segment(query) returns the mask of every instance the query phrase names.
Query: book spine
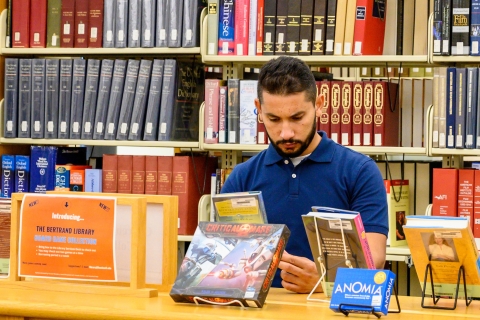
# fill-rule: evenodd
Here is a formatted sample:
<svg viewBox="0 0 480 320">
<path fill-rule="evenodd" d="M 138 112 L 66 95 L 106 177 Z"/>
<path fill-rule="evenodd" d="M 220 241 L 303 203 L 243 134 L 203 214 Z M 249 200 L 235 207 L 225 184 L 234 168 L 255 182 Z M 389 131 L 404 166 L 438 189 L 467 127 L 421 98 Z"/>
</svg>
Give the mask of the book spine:
<svg viewBox="0 0 480 320">
<path fill-rule="evenodd" d="M 174 157 L 176 160 L 177 158 L 173 156 L 157 156 L 157 193 L 155 194 L 162 195 L 172 195 L 172 174 Z"/>
<path fill-rule="evenodd" d="M 360 215 L 357 215 L 354 219 L 355 228 L 359 239 L 360 239 L 361 244 L 363 253 L 364 253 L 368 269 L 376 269 L 376 268 L 370 248 L 367 238 L 364 236 L 365 230 Z"/>
<path fill-rule="evenodd" d="M 68 139 L 70 130 L 71 99 L 72 95 L 72 80 L 73 60 L 69 59 L 60 59 L 60 72 L 59 95 L 58 124 L 58 135 L 57 135 L 59 139 Z"/>
<path fill-rule="evenodd" d="M 15 191 L 15 179 L 14 175 L 15 169 L 15 155 L 8 155 L 4 154 L 1 156 L 2 164 L 2 169 L 1 192 L 1 198 L 11 198 L 11 194 Z"/>
<path fill-rule="evenodd" d="M 470 0 L 452 0 L 452 13 L 451 20 L 452 24 L 451 33 L 451 55 L 468 55 L 470 51 L 470 33 L 469 29 L 470 25 Z"/>
<path fill-rule="evenodd" d="M 118 190 L 117 185 L 118 157 L 116 154 L 103 154 L 102 175 L 102 192 L 107 193 L 117 193 Z"/>
<path fill-rule="evenodd" d="M 464 149 L 465 135 L 465 126 L 466 118 L 465 120 L 466 100 L 466 83 L 467 77 L 466 68 L 457 68 L 456 73 L 456 88 L 455 86 L 456 94 L 455 92 L 456 98 L 455 123 L 455 148 L 460 149 Z"/>
<path fill-rule="evenodd" d="M 373 120 L 374 122 L 374 135 L 377 145 L 380 143 L 384 146 L 391 146 L 396 147 L 400 145 L 399 139 L 400 131 L 400 115 L 398 101 L 398 83 L 381 81 L 379 82 L 375 82 L 374 95 L 374 106 L 376 115 Z M 422 105 L 423 101 L 420 101 L 419 108 L 419 119 L 422 119 L 420 122 L 420 130 L 422 127 L 423 117 L 423 107 Z M 419 83 L 423 90 L 422 80 L 420 79 Z M 380 132 L 381 137 L 376 136 L 377 132 Z M 421 129 L 419 135 L 422 136 Z M 376 116 L 380 113 L 381 117 Z M 421 93 L 418 97 L 422 97 Z"/>
<path fill-rule="evenodd" d="M 165 61 L 160 59 L 154 59 L 152 69 L 150 85 L 147 104 L 146 109 L 145 121 L 144 122 L 145 126 L 143 136 L 143 141 L 154 141 L 157 139 L 158 133 L 159 110 L 158 105 L 159 107 L 161 101 L 163 80 L 163 75 L 164 65 Z"/>
<path fill-rule="evenodd" d="M 235 32 L 236 27 L 235 22 L 235 17 L 236 3 L 232 0 L 219 0 L 220 2 L 218 36 L 218 55 L 232 55 L 236 54 L 235 49 Z"/>
<path fill-rule="evenodd" d="M 12 40 L 11 38 L 13 48 L 28 48 L 30 43 L 29 35 L 30 25 L 30 7 L 31 5 L 30 0 L 17 0 L 12 3 L 13 7 L 11 11 L 12 13 Z"/>
<path fill-rule="evenodd" d="M 104 10 L 104 0 L 89 0 L 88 28 L 89 27 L 87 36 L 88 38 L 88 48 L 101 48 L 103 41 L 103 32 Z"/>
<path fill-rule="evenodd" d="M 471 230 L 474 231 L 474 170 L 468 169 L 458 169 L 458 195 L 457 214 L 459 217 L 463 217 L 467 218 L 470 223 Z"/>
<path fill-rule="evenodd" d="M 147 156 L 149 155 L 145 156 L 145 194 L 157 195 L 158 181 L 158 167 L 157 163 L 158 161 L 157 156 Z"/>
<path fill-rule="evenodd" d="M 330 131 L 331 123 L 330 119 L 331 113 L 331 101 L 330 82 L 328 81 L 323 81 L 320 83 L 319 94 L 320 94 L 324 96 L 325 101 L 323 111 L 318 122 L 319 126 L 319 129 L 325 132 L 329 136 L 330 136 L 331 130 Z"/>
<path fill-rule="evenodd" d="M 102 170 L 100 169 L 85 169 L 85 177 L 84 188 L 85 192 L 102 192 Z"/>
<path fill-rule="evenodd" d="M 30 157 L 21 155 L 15 155 L 15 192 L 22 193 L 29 192 L 30 170 Z"/>
<path fill-rule="evenodd" d="M 128 24 L 127 46 L 130 48 L 136 48 L 140 47 L 141 41 L 141 35 L 140 37 L 141 29 L 141 15 L 142 11 L 141 10 L 142 4 L 140 0 L 128 0 L 128 13 L 126 16 L 126 20 L 128 16 Z"/>
<path fill-rule="evenodd" d="M 473 220 L 474 224 L 473 229 L 473 233 L 475 238 L 480 238 L 480 170 L 475 170 L 474 173 L 474 205 Z"/>
<path fill-rule="evenodd" d="M 439 107 L 440 101 L 440 68 L 436 67 L 434 68 L 433 87 L 433 97 L 432 95 L 433 101 L 432 100 L 433 108 L 433 114 L 432 135 L 432 148 L 439 148 L 439 111 L 440 105 Z"/>
<path fill-rule="evenodd" d="M 469 28 L 470 34 L 470 55 L 474 56 L 476 55 L 480 55 L 479 47 L 480 39 L 480 0 L 472 0 L 470 6 L 470 24 Z M 434 31 L 437 31 L 439 29 L 434 29 Z M 434 50 L 437 49 L 434 46 Z M 440 2 L 440 0 L 435 1 Z M 434 51 L 435 55 L 436 51 Z"/>
<path fill-rule="evenodd" d="M 447 103 L 446 99 L 447 93 L 447 87 L 446 83 L 447 79 L 447 68 L 440 68 L 439 85 L 439 113 L 438 120 L 439 124 L 438 126 L 439 130 L 438 137 L 439 144 L 439 148 L 445 148 L 446 146 L 447 128 L 446 123 Z"/>
<path fill-rule="evenodd" d="M 451 38 L 451 27 L 452 29 L 451 21 L 451 17 L 452 13 L 451 10 L 452 0 L 443 0 L 442 5 L 443 10 L 442 13 L 442 43 L 441 50 L 442 50 L 441 54 L 444 55 L 450 55 L 451 53 L 451 46 L 450 42 Z"/>
<path fill-rule="evenodd" d="M 145 160 L 146 155 L 133 155 L 132 158 L 133 163 L 132 166 L 132 193 L 135 194 L 145 194 L 145 177 L 146 173 L 145 164 L 146 158 Z"/>
<path fill-rule="evenodd" d="M 276 35 L 275 36 L 275 44 L 274 42 L 275 47 L 274 54 L 277 55 L 284 55 L 286 52 L 286 46 L 285 42 L 286 38 L 287 23 L 288 7 L 288 1 L 277 1 L 277 10 L 275 30 Z"/>
<path fill-rule="evenodd" d="M 150 78 L 152 65 L 152 61 L 142 59 L 140 65 L 138 75 L 138 79 L 136 87 L 135 95 L 133 104 L 133 108 L 131 116 L 130 127 L 128 135 L 128 140 L 141 140 L 143 133 L 143 126 L 145 118 L 147 104 L 148 90 L 150 83 Z"/>
<path fill-rule="evenodd" d="M 335 30 L 336 20 L 336 16 L 337 0 L 327 0 L 326 24 L 325 33 L 325 55 L 333 55 L 334 51 Z M 357 9 L 358 7 L 358 1 L 357 3 Z"/>
<path fill-rule="evenodd" d="M 363 144 L 363 94 L 364 89 L 363 86 L 363 82 L 359 81 L 355 81 L 353 85 L 353 98 L 352 105 L 353 109 L 352 122 L 352 145 L 357 146 L 362 146 Z"/>
<path fill-rule="evenodd" d="M 89 17 L 89 1 L 87 0 L 82 1 L 75 1 L 75 25 L 74 48 L 88 48 L 88 35 L 89 27 L 88 23 Z"/>
<path fill-rule="evenodd" d="M 342 145 L 348 145 L 346 146 L 352 145 L 352 128 L 353 92 L 352 82 L 346 81 L 341 84 L 341 115 L 340 113 L 341 125 L 340 131 L 341 133 L 341 137 L 340 141 Z"/>
<path fill-rule="evenodd" d="M 116 29 L 115 31 L 116 23 L 116 0 L 104 0 L 104 4 L 103 27 L 103 48 L 111 48 L 115 47 L 115 41 Z"/>
<path fill-rule="evenodd" d="M 20 59 L 19 62 L 20 75 L 19 78 L 19 96 L 18 101 L 19 105 L 18 114 L 18 138 L 30 138 L 30 124 L 31 110 L 32 88 L 32 59 Z"/>
<path fill-rule="evenodd" d="M 183 17 L 182 15 L 183 25 L 182 39 L 181 41 L 182 47 L 186 48 L 199 47 L 199 29 L 202 27 L 199 23 L 199 14 L 203 7 L 202 2 L 204 0 L 185 0 L 184 2 Z"/>
<path fill-rule="evenodd" d="M 69 187 L 70 191 L 79 192 L 83 192 L 85 187 L 85 169 L 72 169 L 74 168 L 70 169 L 70 185 Z"/>
<path fill-rule="evenodd" d="M 239 106 L 240 110 L 239 119 L 240 141 L 241 144 L 257 144 L 257 111 L 255 105 L 255 100 L 257 96 L 257 80 L 240 80 L 240 102 Z"/>
<path fill-rule="evenodd" d="M 264 5 L 263 28 L 263 46 L 262 55 L 274 55 L 275 50 L 276 36 L 276 20 L 277 0 L 264 0 Z"/>
<path fill-rule="evenodd" d="M 170 59 L 165 59 L 161 101 L 161 105 L 160 109 L 159 120 L 158 141 L 170 141 L 172 134 L 173 108 L 175 97 L 175 92 L 177 73 L 177 64 L 176 60 Z"/>
<path fill-rule="evenodd" d="M 114 140 L 116 136 L 116 133 L 120 110 L 124 85 L 125 74 L 127 62 L 126 60 L 116 59 L 115 61 L 112 80 L 111 89 L 108 106 L 107 116 L 105 124 L 105 129 L 104 140 Z"/>
<path fill-rule="evenodd" d="M 4 107 L 4 137 L 9 138 L 17 138 L 17 128 L 19 101 L 18 102 L 19 96 L 19 59 L 15 58 L 5 58 L 5 82 Z"/>
<path fill-rule="evenodd" d="M 95 114 L 97 101 L 99 80 L 100 72 L 100 60 L 96 59 L 88 59 L 87 66 L 85 87 L 84 106 L 82 120 L 82 126 L 81 139 L 87 140 L 91 140 L 93 137 Z"/>
<path fill-rule="evenodd" d="M 456 101 L 456 68 L 447 68 L 447 94 L 446 101 L 447 105 L 446 122 L 446 130 L 447 128 L 446 137 L 446 144 L 447 148 L 454 148 L 455 146 L 456 129 L 455 122 L 457 102 Z"/>
<path fill-rule="evenodd" d="M 75 19 L 75 0 L 62 0 L 61 19 L 61 42 L 60 46 L 64 48 L 73 48 L 74 46 Z"/>
<path fill-rule="evenodd" d="M 156 33 L 155 38 L 156 36 L 155 45 L 157 47 L 168 47 L 167 38 L 167 32 L 168 34 L 167 25 L 168 22 L 167 17 L 167 0 L 157 0 L 156 24 Z"/>
<path fill-rule="evenodd" d="M 117 155 L 118 167 L 117 189 L 118 193 L 124 193 L 128 194 L 132 193 L 132 181 L 133 159 L 133 155 Z"/>
<path fill-rule="evenodd" d="M 134 105 L 135 94 L 137 83 L 140 64 L 140 60 L 129 59 L 126 73 L 125 82 L 121 105 L 116 138 L 118 140 L 127 140 L 131 118 L 132 113 L 132 109 Z"/>
<path fill-rule="evenodd" d="M 47 25 L 46 46 L 49 48 L 60 47 L 61 22 L 61 16 L 62 0 L 48 0 L 47 19 Z"/>
<path fill-rule="evenodd" d="M 368 0 L 358 0 L 357 2 L 355 22 L 354 33 L 354 46 L 353 55 L 362 55 L 363 49 L 363 43 L 368 35 L 366 35 L 367 13 Z"/>
<path fill-rule="evenodd" d="M 168 26 L 167 43 L 169 48 L 177 48 L 181 47 L 182 35 L 182 27 L 183 7 L 184 1 L 171 0 L 167 0 L 167 5 L 168 9 L 167 13 L 169 17 L 167 20 Z"/>
<path fill-rule="evenodd" d="M 335 26 L 334 49 L 334 55 L 343 55 L 343 47 L 345 36 L 346 23 L 347 5 L 347 0 L 337 0 L 336 14 L 335 21 Z"/>
<path fill-rule="evenodd" d="M 46 40 L 47 18 L 47 0 L 35 0 L 34 5 L 32 4 L 30 8 L 30 36 L 29 36 L 31 48 L 46 48 Z"/>
<path fill-rule="evenodd" d="M 301 4 L 300 28 L 299 35 L 299 48 L 298 55 L 311 55 L 312 45 L 313 16 L 314 8 L 314 0 L 303 0 Z"/>
<path fill-rule="evenodd" d="M 364 84 L 363 103 L 363 146 L 373 146 L 373 86 L 371 82 L 367 82 Z"/>
<path fill-rule="evenodd" d="M 299 47 L 300 27 L 301 1 L 289 0 L 288 2 L 287 21 L 287 25 L 285 38 L 286 46 L 286 54 L 291 55 L 298 55 Z"/>
<path fill-rule="evenodd" d="M 342 142 L 340 140 L 341 131 L 340 133 L 341 125 L 341 119 L 340 115 L 341 111 L 341 103 L 342 99 L 341 92 L 341 82 L 337 81 L 331 81 L 330 102 L 330 108 L 331 112 L 330 119 L 330 137 L 334 142 L 338 143 Z"/>
<path fill-rule="evenodd" d="M 98 95 L 96 103 L 95 111 L 95 115 L 93 129 L 93 140 L 103 140 L 105 131 L 105 126 L 107 115 L 108 109 L 108 105 L 110 94 L 111 87 L 113 74 L 114 60 L 108 59 L 102 59 L 101 65 L 100 76 L 98 86 Z"/>
<path fill-rule="evenodd" d="M 219 109 L 219 92 L 220 80 L 216 79 L 205 79 L 205 97 L 204 134 L 204 143 L 212 143 L 214 144 L 219 142 L 218 131 L 219 133 L 219 119 L 218 115 Z"/>
<path fill-rule="evenodd" d="M 240 143 L 240 131 L 239 127 L 240 123 L 240 91 L 239 93 L 240 79 L 228 79 L 227 113 L 227 118 L 228 138 L 227 136 L 228 143 Z"/>
<path fill-rule="evenodd" d="M 123 48 L 127 47 L 128 20 L 129 3 L 128 0 L 116 0 L 115 4 L 115 34 L 114 38 L 115 44 L 115 48 Z"/>
<path fill-rule="evenodd" d="M 227 143 L 227 134 L 228 130 L 227 123 L 227 97 L 228 87 L 226 86 L 220 86 L 219 89 L 219 126 L 218 143 Z"/>
<path fill-rule="evenodd" d="M 255 56 L 257 51 L 256 47 L 257 43 L 257 19 L 258 1 L 256 0 L 250 0 L 250 6 L 248 25 L 248 55 L 253 56 Z"/>
<path fill-rule="evenodd" d="M 396 0 L 398 1 L 397 6 L 397 17 L 396 21 L 397 21 L 396 37 L 397 41 L 396 48 L 396 55 L 402 55 L 403 53 L 403 29 L 404 21 L 403 17 L 404 7 L 404 0 Z"/>
<path fill-rule="evenodd" d="M 440 55 L 442 50 L 441 51 L 442 39 L 442 0 L 434 0 L 433 23 L 432 35 L 433 37 L 433 54 L 436 55 Z M 472 0 L 475 1 L 477 0 Z"/>
<path fill-rule="evenodd" d="M 343 55 L 353 55 L 353 43 L 355 23 L 356 9 L 356 0 L 347 0 L 346 12 L 345 23 L 345 29 L 343 49 Z M 389 20 L 389 21 L 394 20 L 394 23 L 392 23 L 392 29 L 391 36 L 393 40 L 388 42 L 391 44 L 391 52 L 386 53 L 384 49 L 384 54 L 395 54 L 396 38 L 396 26 L 397 0 L 393 0 L 394 3 L 393 8 L 389 6 L 389 10 L 388 12 L 392 11 L 391 18 L 385 18 Z M 389 41 L 385 35 L 385 41 Z"/>
<path fill-rule="evenodd" d="M 45 128 L 44 137 L 49 139 L 53 139 L 57 138 L 58 132 L 58 122 L 59 98 L 60 64 L 59 59 L 46 59 L 46 81 L 45 88 L 46 86 L 45 95 Z"/>
<path fill-rule="evenodd" d="M 257 0 L 256 25 L 256 46 L 255 55 L 262 55 L 263 53 L 264 31 L 264 20 L 265 0 Z"/>
<path fill-rule="evenodd" d="M 248 55 L 248 25 L 250 5 L 250 0 L 235 0 L 235 28 L 234 32 L 235 50 L 236 55 Z"/>
<path fill-rule="evenodd" d="M 44 138 L 45 111 L 45 80 L 46 76 L 45 71 L 45 59 L 32 59 L 32 82 L 31 115 L 31 138 Z"/>
<path fill-rule="evenodd" d="M 467 68 L 467 98 L 466 115 L 466 119 L 465 148 L 470 149 L 475 148 L 476 144 L 476 132 L 477 106 L 478 84 L 478 68 Z"/>
<path fill-rule="evenodd" d="M 424 123 L 424 98 L 427 94 L 426 89 L 426 85 L 424 79 L 413 79 L 413 110 L 412 133 L 412 147 L 423 147 L 423 139 L 424 135 L 423 131 Z M 387 131 L 390 132 L 390 127 Z M 387 113 L 388 111 L 388 105 L 387 107 Z M 432 94 L 430 91 L 430 95 Z"/>
<path fill-rule="evenodd" d="M 142 25 L 141 32 L 142 30 L 141 37 L 141 47 L 145 48 L 149 48 L 154 47 L 155 43 L 155 37 L 154 39 L 155 31 L 156 7 L 156 0 L 144 0 L 142 4 L 142 16 L 141 21 Z"/>
<path fill-rule="evenodd" d="M 327 0 L 314 0 L 314 9 L 312 39 L 312 55 L 325 55 L 325 47 L 324 45 L 325 41 L 326 27 L 327 5 Z"/>
<path fill-rule="evenodd" d="M 454 169 L 434 168 L 433 171 L 432 196 L 432 216 L 457 216 L 458 187 L 458 169 Z"/>
<path fill-rule="evenodd" d="M 55 186 L 55 167 L 56 151 L 56 147 L 40 146 L 31 146 L 30 188 L 30 192 L 37 193 L 44 193 L 50 190 L 54 190 Z"/>
<path fill-rule="evenodd" d="M 209 31 L 207 34 L 207 55 L 218 55 L 218 44 L 219 10 L 219 0 L 208 0 L 207 28 Z"/>
<path fill-rule="evenodd" d="M 80 59 L 76 59 L 73 61 L 72 82 L 72 86 L 70 122 L 70 139 L 80 139 L 82 130 L 82 122 L 84 103 L 85 88 L 86 68 L 86 60 Z"/>
</svg>

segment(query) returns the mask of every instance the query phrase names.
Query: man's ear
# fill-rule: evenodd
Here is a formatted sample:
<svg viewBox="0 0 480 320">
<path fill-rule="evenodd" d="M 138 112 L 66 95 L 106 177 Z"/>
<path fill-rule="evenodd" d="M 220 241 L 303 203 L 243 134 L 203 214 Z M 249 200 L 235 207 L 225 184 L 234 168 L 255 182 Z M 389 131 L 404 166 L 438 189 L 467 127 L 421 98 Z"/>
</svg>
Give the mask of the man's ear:
<svg viewBox="0 0 480 320">
<path fill-rule="evenodd" d="M 324 112 L 325 104 L 325 98 L 323 94 L 319 94 L 316 99 L 315 106 L 316 117 L 321 117 L 322 113 Z"/>
<path fill-rule="evenodd" d="M 261 122 L 263 122 L 263 119 L 261 113 L 261 106 L 260 102 L 258 98 L 257 97 L 254 101 L 256 109 L 257 109 L 257 114 L 260 121 Z"/>
</svg>

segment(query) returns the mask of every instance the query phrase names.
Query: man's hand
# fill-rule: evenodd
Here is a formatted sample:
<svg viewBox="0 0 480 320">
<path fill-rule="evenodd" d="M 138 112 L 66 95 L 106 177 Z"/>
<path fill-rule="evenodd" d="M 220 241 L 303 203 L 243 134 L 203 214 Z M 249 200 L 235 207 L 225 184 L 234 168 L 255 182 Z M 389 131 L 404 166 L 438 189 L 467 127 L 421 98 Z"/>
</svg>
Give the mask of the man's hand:
<svg viewBox="0 0 480 320">
<path fill-rule="evenodd" d="M 318 281 L 319 277 L 315 263 L 307 258 L 292 255 L 284 251 L 282 258 L 279 264 L 279 268 L 282 270 L 280 274 L 282 281 L 282 286 L 286 289 L 298 293 L 310 293 Z M 317 292 L 322 292 L 322 288 L 320 284 L 315 291 Z"/>
</svg>

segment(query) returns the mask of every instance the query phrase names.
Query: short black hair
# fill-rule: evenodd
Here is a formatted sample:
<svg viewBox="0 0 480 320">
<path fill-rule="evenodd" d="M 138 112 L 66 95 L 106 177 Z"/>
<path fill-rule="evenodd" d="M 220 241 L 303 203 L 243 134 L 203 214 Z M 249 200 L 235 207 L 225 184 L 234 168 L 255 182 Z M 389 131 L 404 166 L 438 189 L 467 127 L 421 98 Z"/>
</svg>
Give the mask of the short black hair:
<svg viewBox="0 0 480 320">
<path fill-rule="evenodd" d="M 307 101 L 311 101 L 314 105 L 315 103 L 317 95 L 317 90 L 314 76 L 309 67 L 303 60 L 289 56 L 281 56 L 277 58 L 270 60 L 261 68 L 258 79 L 257 94 L 261 104 L 263 103 L 263 98 L 262 93 L 265 91 L 270 94 L 279 95 L 287 95 L 295 93 L 305 92 Z"/>
</svg>

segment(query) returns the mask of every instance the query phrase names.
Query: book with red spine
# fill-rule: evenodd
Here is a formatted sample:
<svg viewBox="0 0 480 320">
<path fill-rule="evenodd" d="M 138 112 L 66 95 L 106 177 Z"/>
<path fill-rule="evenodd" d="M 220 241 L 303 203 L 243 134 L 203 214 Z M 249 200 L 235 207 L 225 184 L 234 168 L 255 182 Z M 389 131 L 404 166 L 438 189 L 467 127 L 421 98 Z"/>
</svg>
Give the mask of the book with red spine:
<svg viewBox="0 0 480 320">
<path fill-rule="evenodd" d="M 460 217 L 465 217 L 469 220 L 472 231 L 474 230 L 474 187 L 475 171 L 477 170 L 471 169 L 458 169 L 458 200 L 457 215 Z"/>
<path fill-rule="evenodd" d="M 157 194 L 158 172 L 157 156 L 147 156 L 149 155 L 145 156 L 145 194 L 155 195 Z"/>
<path fill-rule="evenodd" d="M 263 121 L 261 119 L 259 115 L 257 115 L 257 144 L 267 144 L 269 143 L 269 139 L 267 134 L 265 125 Z"/>
<path fill-rule="evenodd" d="M 75 1 L 75 24 L 74 45 L 75 48 L 88 48 L 89 19 L 89 1 L 82 0 L 84 1 Z"/>
<path fill-rule="evenodd" d="M 350 81 L 343 81 L 341 87 L 341 130 L 341 135 L 340 144 L 349 146 L 353 144 L 352 139 L 352 123 L 353 101 L 353 83 Z"/>
<path fill-rule="evenodd" d="M 145 190 L 146 162 L 146 155 L 133 155 L 132 158 L 133 163 L 132 168 L 132 194 L 145 194 Z"/>
<path fill-rule="evenodd" d="M 353 89 L 352 93 L 353 97 L 352 102 L 352 146 L 363 146 L 363 92 L 364 90 L 362 81 L 354 81 L 353 84 Z"/>
<path fill-rule="evenodd" d="M 395 147 L 399 146 L 400 126 L 400 113 L 398 101 L 398 84 L 384 81 L 374 81 L 373 84 L 373 122 L 374 146 L 391 146 Z"/>
<path fill-rule="evenodd" d="M 122 193 L 131 194 L 132 192 L 132 183 L 133 161 L 133 155 L 117 155 L 117 189 L 118 193 Z"/>
<path fill-rule="evenodd" d="M 363 113 L 363 127 L 362 125 L 363 133 L 363 146 L 373 146 L 373 82 L 369 81 L 364 82 L 363 101 L 363 107 L 362 105 Z"/>
<path fill-rule="evenodd" d="M 317 81 L 318 95 L 322 94 L 323 95 L 325 100 L 324 107 L 321 114 L 319 121 L 317 122 L 319 125 L 319 130 L 325 131 L 330 138 L 331 128 L 330 129 L 331 124 L 330 119 L 331 112 L 331 108 L 330 103 L 331 105 L 330 92 L 330 81 L 321 81 L 318 88 L 318 83 Z"/>
<path fill-rule="evenodd" d="M 474 198 L 473 219 L 474 224 L 473 227 L 473 233 L 475 238 L 480 238 L 480 170 L 475 170 L 474 173 Z"/>
<path fill-rule="evenodd" d="M 172 195 L 172 176 L 173 156 L 157 156 L 157 195 Z"/>
<path fill-rule="evenodd" d="M 235 53 L 237 55 L 248 55 L 248 44 L 249 24 L 250 4 L 250 0 L 235 0 L 235 29 L 234 33 Z"/>
<path fill-rule="evenodd" d="M 61 19 L 61 47 L 66 48 L 73 48 L 74 46 L 75 19 L 75 0 L 62 0 Z"/>
<path fill-rule="evenodd" d="M 89 0 L 88 28 L 88 34 L 87 32 L 88 42 L 88 48 L 101 48 L 103 45 L 103 31 L 104 9 L 104 0 Z M 109 12 L 108 14 L 113 14 Z"/>
<path fill-rule="evenodd" d="M 30 43 L 29 39 L 30 19 L 30 0 L 17 0 L 12 2 L 12 38 L 11 42 L 13 48 L 28 48 Z"/>
<path fill-rule="evenodd" d="M 331 81 L 330 99 L 329 108 L 331 112 L 330 115 L 330 137 L 335 143 L 340 143 L 341 127 L 341 119 L 340 115 L 341 111 L 341 100 L 342 102 L 341 89 L 342 81 Z"/>
<path fill-rule="evenodd" d="M 102 158 L 102 192 L 107 193 L 117 193 L 117 178 L 118 160 L 116 154 L 104 154 Z"/>
<path fill-rule="evenodd" d="M 219 142 L 218 136 L 219 132 L 219 99 L 220 87 L 223 80 L 215 79 L 205 79 L 205 96 L 204 119 L 204 142 L 207 143 L 214 144 Z"/>
<path fill-rule="evenodd" d="M 434 168 L 433 171 L 432 196 L 432 216 L 448 216 L 457 217 L 458 186 L 458 169 L 450 168 Z"/>
<path fill-rule="evenodd" d="M 262 55 L 263 53 L 264 28 L 264 9 L 265 1 L 263 0 L 257 0 L 257 15 L 256 36 L 256 55 Z"/>
<path fill-rule="evenodd" d="M 30 34 L 29 39 L 31 48 L 46 48 L 46 40 L 47 18 L 47 0 L 35 0 L 34 5 L 32 4 L 30 8 L 30 28 L 29 32 Z"/>
<path fill-rule="evenodd" d="M 357 0 L 356 15 L 354 30 L 354 40 L 353 38 L 354 46 L 353 55 L 383 55 L 383 50 L 386 21 L 385 17 L 386 9 L 386 0 Z"/>
</svg>

